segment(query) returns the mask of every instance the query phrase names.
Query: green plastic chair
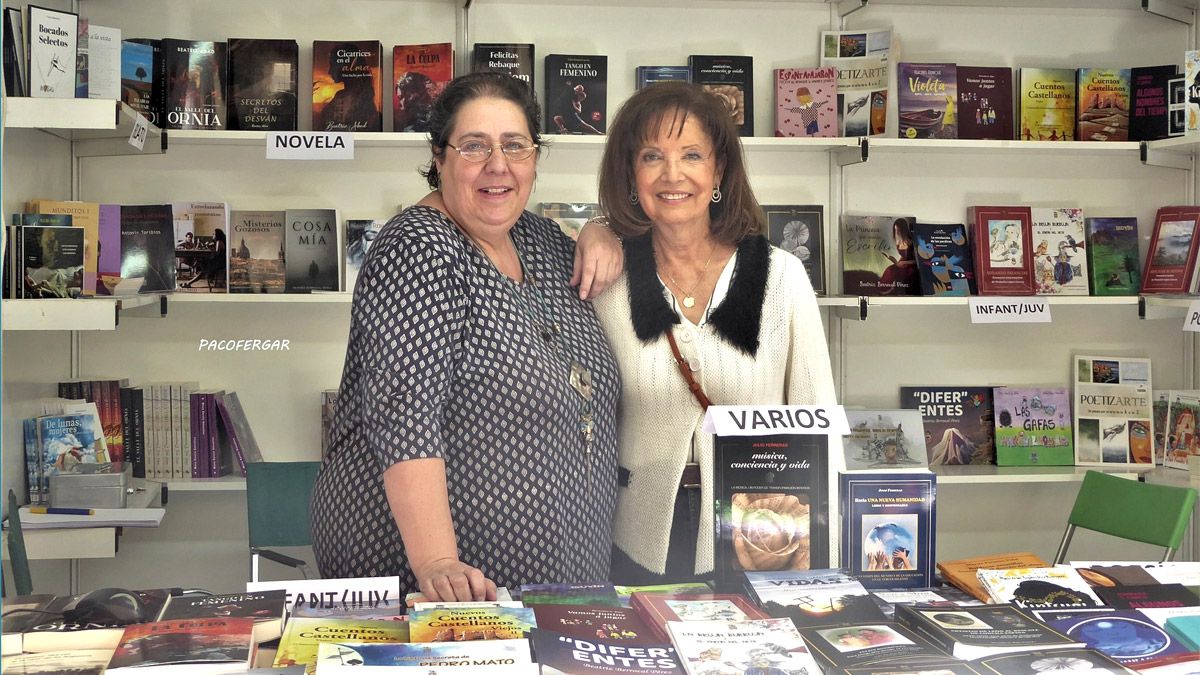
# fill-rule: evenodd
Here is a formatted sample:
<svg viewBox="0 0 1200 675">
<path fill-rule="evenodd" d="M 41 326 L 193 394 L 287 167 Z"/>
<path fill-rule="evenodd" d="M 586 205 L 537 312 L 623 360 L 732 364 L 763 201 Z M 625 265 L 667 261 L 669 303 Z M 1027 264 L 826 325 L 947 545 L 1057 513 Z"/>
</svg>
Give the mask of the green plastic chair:
<svg viewBox="0 0 1200 675">
<path fill-rule="evenodd" d="M 1082 528 L 1126 539 L 1166 547 L 1161 561 L 1171 560 L 1182 539 L 1197 499 L 1197 491 L 1189 487 L 1177 487 L 1141 482 L 1089 470 L 1085 475 L 1075 502 L 1068 519 L 1067 527 L 1054 560 L 1055 564 L 1063 563 L 1075 528 Z"/>
<path fill-rule="evenodd" d="M 33 591 L 32 578 L 27 555 L 19 513 L 19 507 L 16 496 L 13 490 L 9 490 L 7 502 L 8 536 L 8 557 L 12 573 L 16 594 L 20 596 L 31 595 Z"/>
<path fill-rule="evenodd" d="M 311 545 L 309 510 L 310 497 L 320 465 L 317 461 L 295 462 L 253 462 L 246 465 L 247 510 L 252 583 L 259 581 L 259 559 L 262 558 L 297 569 L 305 579 L 316 577 L 305 561 L 270 550 L 266 547 L 291 547 Z"/>
</svg>

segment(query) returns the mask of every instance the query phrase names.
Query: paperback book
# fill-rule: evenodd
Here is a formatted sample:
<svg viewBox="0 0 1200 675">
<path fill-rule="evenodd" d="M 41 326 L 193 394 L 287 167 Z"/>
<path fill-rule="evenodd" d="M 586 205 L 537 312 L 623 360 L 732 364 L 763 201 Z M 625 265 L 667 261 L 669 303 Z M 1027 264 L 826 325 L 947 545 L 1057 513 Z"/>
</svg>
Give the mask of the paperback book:
<svg viewBox="0 0 1200 675">
<path fill-rule="evenodd" d="M 229 86 L 227 125 L 232 130 L 292 131 L 298 130 L 297 102 L 298 98 L 298 46 L 296 40 L 231 38 L 227 41 Z"/>
<path fill-rule="evenodd" d="M 0 662 L 0 667 L 6 675 L 102 675 L 112 655 L 112 649 L 75 649 L 68 651 L 57 651 L 37 653 L 22 653 L 6 656 Z"/>
<path fill-rule="evenodd" d="M 1117 609 L 1131 609 L 1177 607 L 1200 607 L 1200 597 L 1182 584 L 1174 583 L 1153 583 L 1149 584 L 1113 586 L 1112 587 L 1100 586 L 1095 587 L 1095 591 L 1105 605 Z"/>
<path fill-rule="evenodd" d="M 889 59 L 891 50 L 892 33 L 890 29 L 862 29 L 845 31 L 821 31 L 821 51 L 820 66 L 837 68 L 837 105 L 840 136 L 856 137 L 886 134 Z"/>
<path fill-rule="evenodd" d="M 538 604 L 581 605 L 619 607 L 620 603 L 613 585 L 609 583 L 581 583 L 575 584 L 557 583 L 547 584 L 525 584 L 520 587 L 520 601 L 527 606 Z"/>
<path fill-rule="evenodd" d="M 288 209 L 285 213 L 285 240 L 284 245 L 286 278 L 285 283 L 286 293 L 310 293 L 314 291 L 340 291 L 339 238 L 337 212 L 332 209 Z"/>
<path fill-rule="evenodd" d="M 1180 77 L 1178 65 L 1169 64 L 1159 66 L 1137 67 L 1130 69 L 1131 102 L 1130 117 L 1130 141 L 1144 141 L 1164 139 L 1171 136 L 1170 113 L 1170 101 L 1171 81 Z"/>
<path fill-rule="evenodd" d="M 754 123 L 753 56 L 716 55 L 689 55 L 688 64 L 691 71 L 691 82 L 698 84 L 721 101 L 739 129 L 739 135 L 745 137 L 754 136 Z"/>
<path fill-rule="evenodd" d="M 607 123 L 607 55 L 574 55 L 550 54 L 545 57 L 544 70 L 545 130 L 547 134 L 592 135 L 604 135 Z"/>
<path fill-rule="evenodd" d="M 226 42 L 180 40 L 167 38 L 161 41 L 162 59 L 162 71 L 165 93 L 164 121 L 166 129 L 201 130 L 226 130 L 227 109 L 226 100 L 227 71 Z"/>
<path fill-rule="evenodd" d="M 976 286 L 980 295 L 1020 296 L 1034 294 L 1031 212 L 1029 207 L 973 206 L 968 208 L 967 218 L 970 225 L 970 237 L 973 247 Z"/>
<path fill-rule="evenodd" d="M 910 629 L 956 657 L 968 660 L 995 654 L 1027 651 L 1033 649 L 1044 650 L 1070 648 L 1079 648 L 1085 645 L 1047 627 L 1012 605 L 998 604 L 955 608 L 898 605 L 895 612 L 896 622 Z"/>
<path fill-rule="evenodd" d="M 635 586 L 613 585 L 622 607 L 629 607 L 632 594 L 636 592 L 680 594 L 701 594 L 713 592 L 711 586 L 705 582 L 683 582 L 685 583 L 662 584 Z"/>
<path fill-rule="evenodd" d="M 75 98 L 76 71 L 79 17 L 76 13 L 51 9 L 29 4 L 27 10 L 29 84 L 29 96 L 43 98 Z"/>
<path fill-rule="evenodd" d="M 789 618 L 798 628 L 841 625 L 885 620 L 884 614 L 860 581 L 849 574 L 847 569 L 816 569 L 784 572 L 745 572 L 747 590 L 772 618 Z"/>
<path fill-rule="evenodd" d="M 819 68 L 781 68 L 775 70 L 775 137 L 832 137 L 837 135 L 837 70 L 832 67 Z"/>
<path fill-rule="evenodd" d="M 254 620 L 247 618 L 213 618 L 172 620 L 138 624 L 127 627 L 105 672 L 120 675 L 131 675 L 144 672 L 154 672 L 150 668 L 191 664 L 203 664 L 208 672 L 232 672 L 249 667 L 255 648 L 252 635 Z"/>
<path fill-rule="evenodd" d="M 457 642 L 475 640 L 519 640 L 529 637 L 529 632 L 536 624 L 533 608 L 526 607 L 474 607 L 460 608 L 450 606 L 441 608 L 412 611 L 409 615 L 410 641 L 415 643 L 436 642 Z"/>
<path fill-rule="evenodd" d="M 1059 566 L 1055 567 L 1000 569 L 981 569 L 977 571 L 978 578 L 993 603 L 1008 603 L 1025 609 L 1075 609 L 1102 606 L 1101 602 L 1087 582 L 1071 567 Z"/>
<path fill-rule="evenodd" d="M 991 387 L 922 386 L 902 386 L 900 392 L 901 406 L 906 409 L 915 409 L 921 412 L 924 428 L 929 465 L 995 464 L 994 409 Z"/>
<path fill-rule="evenodd" d="M 1019 140 L 1052 141 L 1070 141 L 1075 139 L 1076 99 L 1075 70 L 1067 68 L 1019 68 Z"/>
<path fill-rule="evenodd" d="M 1176 672 L 1194 672 L 1194 668 L 1200 665 L 1200 653 L 1174 639 L 1170 633 L 1137 610 L 1107 610 L 1096 612 L 1040 612 L 1039 617 L 1054 629 L 1108 656 L 1128 668 L 1143 672 L 1153 672 L 1157 669 Z"/>
<path fill-rule="evenodd" d="M 1138 243 L 1138 225 L 1136 217 L 1116 217 L 1112 218 L 1085 218 L 1085 225 L 1087 234 L 1086 249 L 1092 296 L 1114 296 L 1137 295 L 1141 285 L 1140 262 Z"/>
<path fill-rule="evenodd" d="M 256 643 L 278 639 L 282 634 L 286 613 L 286 599 L 284 590 L 273 590 L 253 593 L 222 594 L 209 596 L 169 596 L 157 617 L 156 621 L 217 618 L 248 618 L 254 621 L 253 633 Z"/>
<path fill-rule="evenodd" d="M 177 202 L 172 204 L 175 247 L 177 290 L 184 292 L 224 293 L 227 289 L 229 248 L 226 233 L 229 229 L 228 205 L 218 202 Z"/>
<path fill-rule="evenodd" d="M 407 666 L 418 667 L 422 673 L 441 673 L 443 668 L 449 673 L 467 670 L 481 671 L 483 667 L 533 664 L 529 639 L 505 639 L 468 643 L 416 643 L 336 642 L 323 642 L 318 646 L 317 673 L 340 673 L 339 666 L 355 668 L 350 673 L 361 672 L 363 667 L 380 666 Z"/>
<path fill-rule="evenodd" d="M 953 585 L 984 603 L 991 602 L 991 597 L 978 578 L 978 571 L 982 569 L 1008 569 L 1042 567 L 1049 567 L 1048 563 L 1030 552 L 989 555 L 948 561 L 944 560 L 938 562 L 937 567 L 943 578 Z"/>
<path fill-rule="evenodd" d="M 397 45 L 393 46 L 393 130 L 397 132 L 429 132 L 433 104 L 454 76 L 453 47 L 451 43 L 435 43 L 433 44 Z"/>
<path fill-rule="evenodd" d="M 1130 119 L 1131 72 L 1129 68 L 1078 68 L 1076 75 L 1076 139 L 1083 141 L 1129 141 Z"/>
<path fill-rule="evenodd" d="M 1140 290 L 1142 294 L 1161 293 L 1183 294 L 1195 291 L 1197 278 L 1195 271 L 1198 250 L 1200 246 L 1200 207 L 1188 206 L 1163 206 L 1158 209 Z"/>
<path fill-rule="evenodd" d="M 958 98 L 956 65 L 952 63 L 912 63 L 900 62 L 897 67 L 899 138 L 953 139 L 958 137 L 957 128 L 958 124 L 957 103 Z"/>
<path fill-rule="evenodd" d="M 29 299 L 48 298 L 77 298 L 84 295 L 85 245 L 85 232 L 82 228 L 71 226 L 53 226 L 27 225 L 16 229 L 19 242 L 19 265 L 23 280 L 21 297 Z"/>
<path fill-rule="evenodd" d="M 1200 455 L 1200 436 L 1197 432 L 1197 423 L 1200 418 L 1200 392 L 1193 390 L 1171 390 L 1165 426 L 1163 431 L 1165 440 L 1163 466 L 1188 470 L 1189 457 Z"/>
<path fill-rule="evenodd" d="M 841 510 L 843 523 L 841 561 L 867 589 L 927 588 L 935 586 L 936 475 L 932 473 L 848 473 L 841 473 L 839 494 L 842 501 Z"/>
<path fill-rule="evenodd" d="M 842 439 L 847 471 L 913 469 L 922 470 L 928 467 L 923 420 L 920 410 L 845 410 L 851 433 Z"/>
<path fill-rule="evenodd" d="M 691 82 L 691 69 L 687 66 L 637 66 L 635 70 L 636 88 L 640 89 L 651 84 L 664 81 L 676 81 Z"/>
<path fill-rule="evenodd" d="M 617 641 L 596 637 L 582 637 L 540 627 L 534 629 L 532 641 L 542 675 L 678 675 L 682 671 L 675 649 L 669 644 L 637 644 L 626 641 Z"/>
<path fill-rule="evenodd" d="M 121 42 L 121 100 L 146 118 L 153 125 L 159 128 L 163 127 L 161 90 L 162 78 L 155 75 L 161 72 L 161 48 L 158 40 L 128 39 Z"/>
<path fill-rule="evenodd" d="M 98 270 L 98 249 L 100 241 L 100 204 L 95 202 L 34 199 L 25 204 L 27 210 L 40 216 L 35 224 L 69 225 L 83 229 L 84 233 L 82 241 L 82 258 L 83 274 L 82 295 L 89 297 L 95 295 Z M 55 215 L 70 216 L 68 221 L 47 222 L 46 215 Z M 23 213 L 23 224 L 29 224 Z"/>
<path fill-rule="evenodd" d="M 1082 209 L 1075 208 L 1032 207 L 1030 211 L 1032 222 L 1033 269 L 1035 295 L 1072 295 L 1085 296 L 1089 294 L 1089 270 L 1086 252 L 1086 228 Z"/>
<path fill-rule="evenodd" d="M 975 287 L 974 265 L 971 250 L 968 244 L 966 227 L 961 224 L 918 223 L 913 224 L 913 232 L 916 251 L 916 260 L 922 295 L 931 296 L 967 296 L 973 294 Z"/>
<path fill-rule="evenodd" d="M 19 612 L 3 617 L 2 633 L 6 635 L 21 634 L 24 652 L 47 652 L 69 649 L 105 649 L 110 655 L 121 640 L 124 630 L 133 620 L 119 618 L 114 612 L 124 608 L 128 616 L 128 607 L 140 602 L 146 616 L 155 616 L 171 593 L 171 589 L 150 589 L 116 593 L 100 598 L 96 594 L 16 596 L 5 600 L 5 611 L 20 608 L 45 612 Z M 91 616 L 76 611 L 85 598 L 99 604 L 99 610 L 109 616 Z"/>
<path fill-rule="evenodd" d="M 1104 466 L 1153 465 L 1151 388 L 1151 360 L 1144 358 L 1075 355 L 1073 359 L 1074 385 L 1074 421 L 1075 463 L 1079 465 Z"/>
<path fill-rule="evenodd" d="M 87 64 L 87 97 L 95 99 L 121 100 L 121 60 L 122 42 L 120 29 L 87 23 L 86 31 L 88 45 Z"/>
<path fill-rule="evenodd" d="M 688 675 L 742 675 L 766 670 L 785 673 L 818 673 L 819 668 L 796 627 L 787 619 L 763 619 L 737 622 L 719 621 L 667 622 L 667 628 L 676 652 Z"/>
<path fill-rule="evenodd" d="M 174 248 L 172 209 L 170 205 L 121 205 L 121 277 L 123 281 L 141 280 L 136 287 L 139 293 L 173 291 L 176 287 L 176 268 Z"/>
<path fill-rule="evenodd" d="M 800 259 L 803 263 L 814 291 L 818 295 L 825 295 L 824 272 L 824 227 L 823 220 L 824 210 L 822 205 L 761 205 L 767 224 L 767 237 L 772 244 Z"/>
<path fill-rule="evenodd" d="M 692 593 L 678 594 L 635 592 L 631 597 L 631 608 L 638 613 L 654 635 L 656 640 L 665 642 L 670 640 L 666 627 L 667 622 L 692 621 L 716 621 L 731 622 L 770 618 L 742 595 L 730 593 Z"/>
<path fill-rule="evenodd" d="M 381 46 L 378 40 L 346 41 L 314 40 L 312 54 L 312 130 L 328 132 L 382 132 L 382 85 Z"/>
<path fill-rule="evenodd" d="M 1128 669 L 1099 651 L 1086 648 L 1068 648 L 1051 650 L 1035 650 L 989 656 L 970 662 L 974 672 L 986 675 L 1027 675 L 1031 673 L 1074 671 L 1080 670 L 1111 675 L 1135 675 L 1135 671 Z"/>
<path fill-rule="evenodd" d="M 843 292 L 848 295 L 921 295 L 921 288 L 913 232 L 914 218 L 910 216 L 868 215 L 844 214 L 842 218 L 842 248 Z"/>
<path fill-rule="evenodd" d="M 508 74 L 526 83 L 532 91 L 534 87 L 535 67 L 535 45 L 531 43 L 475 43 L 473 47 L 472 72 L 498 72 Z"/>
<path fill-rule="evenodd" d="M 995 387 L 994 392 L 996 461 L 999 466 L 1016 466 L 1039 465 L 1044 466 L 1073 465 L 1074 454 L 1070 404 L 1071 399 L 1068 387 Z"/>
<path fill-rule="evenodd" d="M 1013 140 L 1013 94 L 1012 69 L 1007 67 L 975 67 L 958 65 L 957 70 L 958 110 L 958 139 Z"/>
<path fill-rule="evenodd" d="M 949 654 L 909 629 L 894 622 L 880 621 L 821 628 L 801 628 L 800 632 L 818 663 L 826 673 L 842 672 L 846 669 L 886 668 L 891 671 L 902 668 L 905 672 L 920 671 L 938 671 L 955 660 Z"/>
<path fill-rule="evenodd" d="M 315 673 L 319 645 L 323 643 L 368 643 L 372 642 L 403 643 L 410 641 L 408 622 L 384 619 L 312 618 L 293 616 L 288 619 L 273 662 L 275 668 L 299 665 L 305 666 L 305 673 Z"/>
<path fill-rule="evenodd" d="M 350 219 L 345 221 L 345 234 L 344 239 L 346 243 L 345 252 L 345 290 L 353 292 L 358 276 L 367 253 L 372 243 L 387 221 L 382 219 Z"/>
<path fill-rule="evenodd" d="M 228 285 L 230 293 L 283 293 L 285 289 L 285 256 L 284 245 L 285 211 L 234 211 L 229 215 L 232 235 L 229 259 Z"/>
<path fill-rule="evenodd" d="M 633 608 L 601 605 L 534 604 L 533 607 L 538 631 L 552 631 L 557 635 L 588 640 L 613 641 L 631 644 L 653 644 L 655 641 L 650 630 Z"/>
<path fill-rule="evenodd" d="M 1153 392 L 1152 410 L 1153 440 L 1155 465 L 1163 465 L 1166 446 L 1166 434 L 1169 405 L 1169 397 L 1172 390 L 1164 390 L 1160 389 Z"/>
</svg>

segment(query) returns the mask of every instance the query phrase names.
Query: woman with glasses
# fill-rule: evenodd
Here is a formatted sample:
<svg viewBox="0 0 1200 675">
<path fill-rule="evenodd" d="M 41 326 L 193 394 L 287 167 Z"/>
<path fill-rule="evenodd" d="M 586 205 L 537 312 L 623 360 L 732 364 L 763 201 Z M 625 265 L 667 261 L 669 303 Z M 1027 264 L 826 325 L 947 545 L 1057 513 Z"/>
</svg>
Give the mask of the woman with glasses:
<svg viewBox="0 0 1200 675">
<path fill-rule="evenodd" d="M 573 242 L 553 222 L 524 210 L 535 180 L 540 138 L 538 107 L 525 83 L 505 75 L 478 72 L 455 79 L 437 100 L 431 116 L 431 160 L 423 173 L 433 191 L 385 225 L 368 250 L 355 291 L 348 347 L 328 452 L 310 504 L 314 548 L 323 577 L 399 575 L 403 593 L 419 590 L 431 600 L 494 600 L 497 587 L 541 582 L 588 582 L 607 578 L 616 487 L 615 408 L 619 386 L 616 367 L 591 305 L 582 299 L 619 275 L 620 250 L 612 234 L 592 232 L 602 251 L 595 281 L 571 285 L 582 278 Z"/>
</svg>

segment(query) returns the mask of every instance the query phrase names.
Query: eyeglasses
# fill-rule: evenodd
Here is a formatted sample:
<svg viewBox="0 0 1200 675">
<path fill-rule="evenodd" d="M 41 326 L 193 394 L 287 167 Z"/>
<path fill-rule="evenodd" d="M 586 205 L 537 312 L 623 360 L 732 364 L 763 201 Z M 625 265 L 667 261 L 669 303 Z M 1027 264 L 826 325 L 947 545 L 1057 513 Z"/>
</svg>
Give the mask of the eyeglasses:
<svg viewBox="0 0 1200 675">
<path fill-rule="evenodd" d="M 530 158 L 539 146 L 535 144 L 528 144 L 524 141 L 512 140 L 498 144 L 488 144 L 480 141 L 470 140 L 458 146 L 449 143 L 445 145 L 455 150 L 468 162 L 477 163 L 487 161 L 498 147 L 506 158 L 513 161 L 522 161 Z"/>
</svg>

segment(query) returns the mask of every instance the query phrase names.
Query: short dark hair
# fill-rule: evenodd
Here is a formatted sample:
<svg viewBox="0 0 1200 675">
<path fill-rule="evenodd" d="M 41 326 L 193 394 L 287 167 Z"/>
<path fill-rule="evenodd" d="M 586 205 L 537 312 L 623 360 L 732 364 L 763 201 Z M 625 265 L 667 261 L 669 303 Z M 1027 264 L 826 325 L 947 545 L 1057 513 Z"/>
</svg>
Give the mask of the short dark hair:
<svg viewBox="0 0 1200 675">
<path fill-rule="evenodd" d="M 467 103 L 478 98 L 491 97 L 509 101 L 517 105 L 525 117 L 531 141 L 538 146 L 538 156 L 544 144 L 539 133 L 541 122 L 539 106 L 530 85 L 509 75 L 495 72 L 476 72 L 457 77 L 449 83 L 434 103 L 429 120 L 429 135 L 428 140 L 434 159 L 443 157 L 459 111 Z M 430 188 L 436 190 L 440 188 L 440 178 L 435 161 L 431 159 L 419 173 L 426 178 Z"/>
<path fill-rule="evenodd" d="M 680 134 L 686 120 L 692 119 L 709 136 L 721 175 L 721 201 L 709 204 L 711 234 L 720 242 L 735 244 L 748 235 L 759 233 L 765 229 L 765 219 L 750 186 L 738 131 L 724 103 L 698 85 L 681 82 L 660 82 L 641 89 L 623 103 L 609 128 L 599 175 L 599 202 L 614 231 L 623 236 L 638 236 L 649 231 L 653 224 L 639 205 L 630 203 L 629 196 L 635 185 L 635 160 L 642 146 L 653 139 L 665 125 L 669 133 Z"/>
</svg>

